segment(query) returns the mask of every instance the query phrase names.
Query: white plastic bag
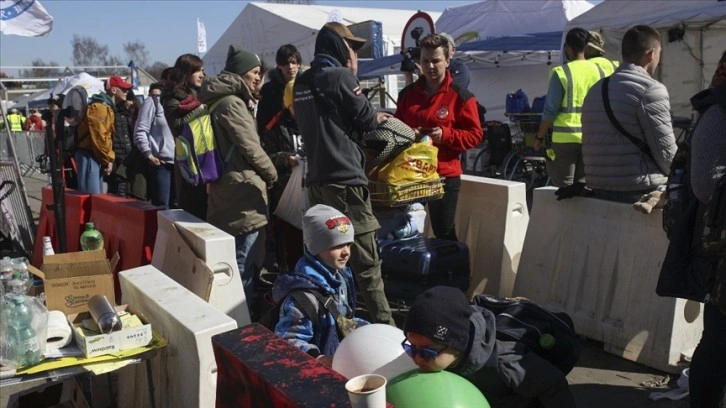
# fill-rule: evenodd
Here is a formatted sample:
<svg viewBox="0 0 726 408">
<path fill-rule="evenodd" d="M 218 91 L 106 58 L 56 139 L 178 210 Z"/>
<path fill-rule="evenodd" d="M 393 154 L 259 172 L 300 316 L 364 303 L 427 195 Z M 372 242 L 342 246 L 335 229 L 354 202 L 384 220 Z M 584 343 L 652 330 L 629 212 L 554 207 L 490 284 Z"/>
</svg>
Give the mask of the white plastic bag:
<svg viewBox="0 0 726 408">
<path fill-rule="evenodd" d="M 278 217 L 299 229 L 302 229 L 302 218 L 309 205 L 308 202 L 307 189 L 304 185 L 304 177 L 307 169 L 306 158 L 298 158 L 299 165 L 293 168 L 291 175 L 284 189 L 279 202 L 274 213 Z"/>
</svg>

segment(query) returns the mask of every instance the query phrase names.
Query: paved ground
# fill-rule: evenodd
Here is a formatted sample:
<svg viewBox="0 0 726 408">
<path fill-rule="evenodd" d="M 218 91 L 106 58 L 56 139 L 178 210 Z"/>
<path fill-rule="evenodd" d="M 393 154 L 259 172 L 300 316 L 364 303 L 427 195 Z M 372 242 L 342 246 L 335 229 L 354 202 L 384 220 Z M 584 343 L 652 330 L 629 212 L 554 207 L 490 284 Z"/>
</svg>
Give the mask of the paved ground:
<svg viewBox="0 0 726 408">
<path fill-rule="evenodd" d="M 583 339 L 584 348 L 578 366 L 567 376 L 579 407 L 590 408 L 639 408 L 643 407 L 676 408 L 687 408 L 687 401 L 672 401 L 666 400 L 652 401 L 647 398 L 652 390 L 651 385 L 661 384 L 659 391 L 667 390 L 669 382 L 674 387 L 676 378 L 641 365 L 604 352 L 601 344 L 589 340 Z M 37 221 L 41 201 L 41 188 L 47 184 L 47 176 L 37 173 L 29 173 L 25 177 L 27 193 L 30 206 Z"/>
</svg>

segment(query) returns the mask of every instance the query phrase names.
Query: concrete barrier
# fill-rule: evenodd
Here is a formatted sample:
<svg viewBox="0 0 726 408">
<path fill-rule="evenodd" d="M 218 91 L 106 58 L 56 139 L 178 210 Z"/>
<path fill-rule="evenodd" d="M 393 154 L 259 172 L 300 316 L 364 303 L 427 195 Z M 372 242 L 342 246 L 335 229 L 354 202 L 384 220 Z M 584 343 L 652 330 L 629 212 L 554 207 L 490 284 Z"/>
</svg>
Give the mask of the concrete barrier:
<svg viewBox="0 0 726 408">
<path fill-rule="evenodd" d="M 524 183 L 466 175 L 461 175 L 462 184 L 457 206 L 456 227 L 458 239 L 468 245 L 470 252 L 471 278 L 468 292 L 469 296 L 484 293 L 501 296 L 511 296 L 514 284 L 529 218 L 526 200 L 526 188 Z"/>
<path fill-rule="evenodd" d="M 193 273 L 194 263 L 177 259 L 177 253 L 171 254 L 167 253 L 169 240 L 173 235 L 172 229 L 176 229 L 183 238 L 184 243 L 188 244 L 195 256 L 201 258 L 213 273 L 213 279 L 208 299 L 209 303 L 226 313 L 235 320 L 240 327 L 251 323 L 248 304 L 245 295 L 236 260 L 235 242 L 234 237 L 182 210 L 167 210 L 158 212 L 158 230 L 155 243 L 152 264 L 157 268 L 179 282 L 187 282 L 190 276 L 201 275 Z"/>
<path fill-rule="evenodd" d="M 214 407 L 216 399 L 217 367 L 211 340 L 212 336 L 235 329 L 237 325 L 234 320 L 183 287 L 150 264 L 121 272 L 119 277 L 125 302 L 133 307 L 151 323 L 152 328 L 169 341 L 168 346 L 153 359 L 152 369 L 157 407 L 198 407 L 203 408 Z M 119 375 L 119 406 L 137 407 L 152 406 L 148 400 L 145 365 L 133 365 Z"/>
<path fill-rule="evenodd" d="M 557 202 L 553 187 L 535 189 L 532 215 L 527 232 L 513 295 L 527 297 L 555 311 L 566 311 L 573 319 L 577 333 L 602 342 L 606 351 L 660 370 L 678 372 L 677 364 L 682 354 L 690 355 L 700 339 L 702 328 L 702 306 L 695 302 L 656 296 L 655 288 L 668 242 L 662 227 L 662 212 L 658 210 L 648 215 L 633 210 L 630 204 L 578 197 Z"/>
</svg>

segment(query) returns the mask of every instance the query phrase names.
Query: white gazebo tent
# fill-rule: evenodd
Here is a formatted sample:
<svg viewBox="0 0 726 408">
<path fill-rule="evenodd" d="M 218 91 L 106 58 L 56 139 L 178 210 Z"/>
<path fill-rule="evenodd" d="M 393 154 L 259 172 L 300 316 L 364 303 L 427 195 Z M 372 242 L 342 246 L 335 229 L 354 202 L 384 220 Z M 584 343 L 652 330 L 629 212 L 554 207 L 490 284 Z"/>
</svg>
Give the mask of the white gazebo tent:
<svg viewBox="0 0 726 408">
<path fill-rule="evenodd" d="M 576 27 L 580 27 L 602 33 L 606 41 L 605 50 L 609 58 L 621 60 L 621 44 L 625 31 L 636 25 L 648 25 L 658 29 L 662 37 L 662 54 L 659 68 L 655 75 L 669 90 L 672 114 L 679 116 L 691 116 L 690 97 L 707 87 L 715 70 L 717 62 L 726 48 L 726 2 L 714 0 L 691 0 L 683 1 L 647 1 L 605 1 L 566 24 L 565 30 Z"/>
<path fill-rule="evenodd" d="M 416 10 L 379 9 L 351 7 L 337 7 L 318 5 L 303 5 L 272 3 L 262 3 L 250 2 L 203 58 L 205 71 L 213 76 L 223 70 L 229 44 L 235 44 L 255 52 L 260 56 L 267 67 L 275 67 L 275 53 L 280 46 L 288 43 L 296 46 L 301 53 L 304 64 L 309 64 L 313 57 L 315 41 L 318 31 L 327 21 L 338 21 L 347 25 L 372 20 L 382 23 L 383 38 L 383 55 L 390 55 L 399 51 L 401 37 L 406 23 Z M 428 12 L 435 21 L 442 13 Z"/>
<path fill-rule="evenodd" d="M 586 1 L 571 0 L 488 0 L 468 5 L 446 9 L 435 24 L 437 32 L 447 32 L 456 39 L 462 36 L 470 41 L 474 39 L 485 40 L 502 37 L 538 33 L 559 32 L 563 30 L 567 22 L 591 9 L 594 5 Z M 504 120 L 506 94 L 521 88 L 527 93 L 531 101 L 534 97 L 546 94 L 548 76 L 550 69 L 561 62 L 558 49 L 543 52 L 540 48 L 523 45 L 515 49 L 503 49 L 496 51 L 478 52 L 474 49 L 466 51 L 467 56 L 462 56 L 470 70 L 471 83 L 469 89 L 487 109 L 487 119 Z"/>
</svg>

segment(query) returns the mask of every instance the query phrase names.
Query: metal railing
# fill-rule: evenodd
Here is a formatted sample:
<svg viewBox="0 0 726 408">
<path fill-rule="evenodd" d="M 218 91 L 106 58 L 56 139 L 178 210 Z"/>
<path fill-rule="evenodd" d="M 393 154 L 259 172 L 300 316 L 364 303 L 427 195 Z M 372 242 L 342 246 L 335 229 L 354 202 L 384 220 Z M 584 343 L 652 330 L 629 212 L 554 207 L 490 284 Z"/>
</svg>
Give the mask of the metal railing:
<svg viewBox="0 0 726 408">
<path fill-rule="evenodd" d="M 40 164 L 36 159 L 45 152 L 45 131 L 23 131 L 21 132 L 11 132 L 9 137 L 5 131 L 0 134 L 0 160 L 5 161 L 11 161 L 7 138 L 12 136 L 13 140 L 17 159 L 24 176 L 33 171 L 41 172 Z"/>
</svg>

